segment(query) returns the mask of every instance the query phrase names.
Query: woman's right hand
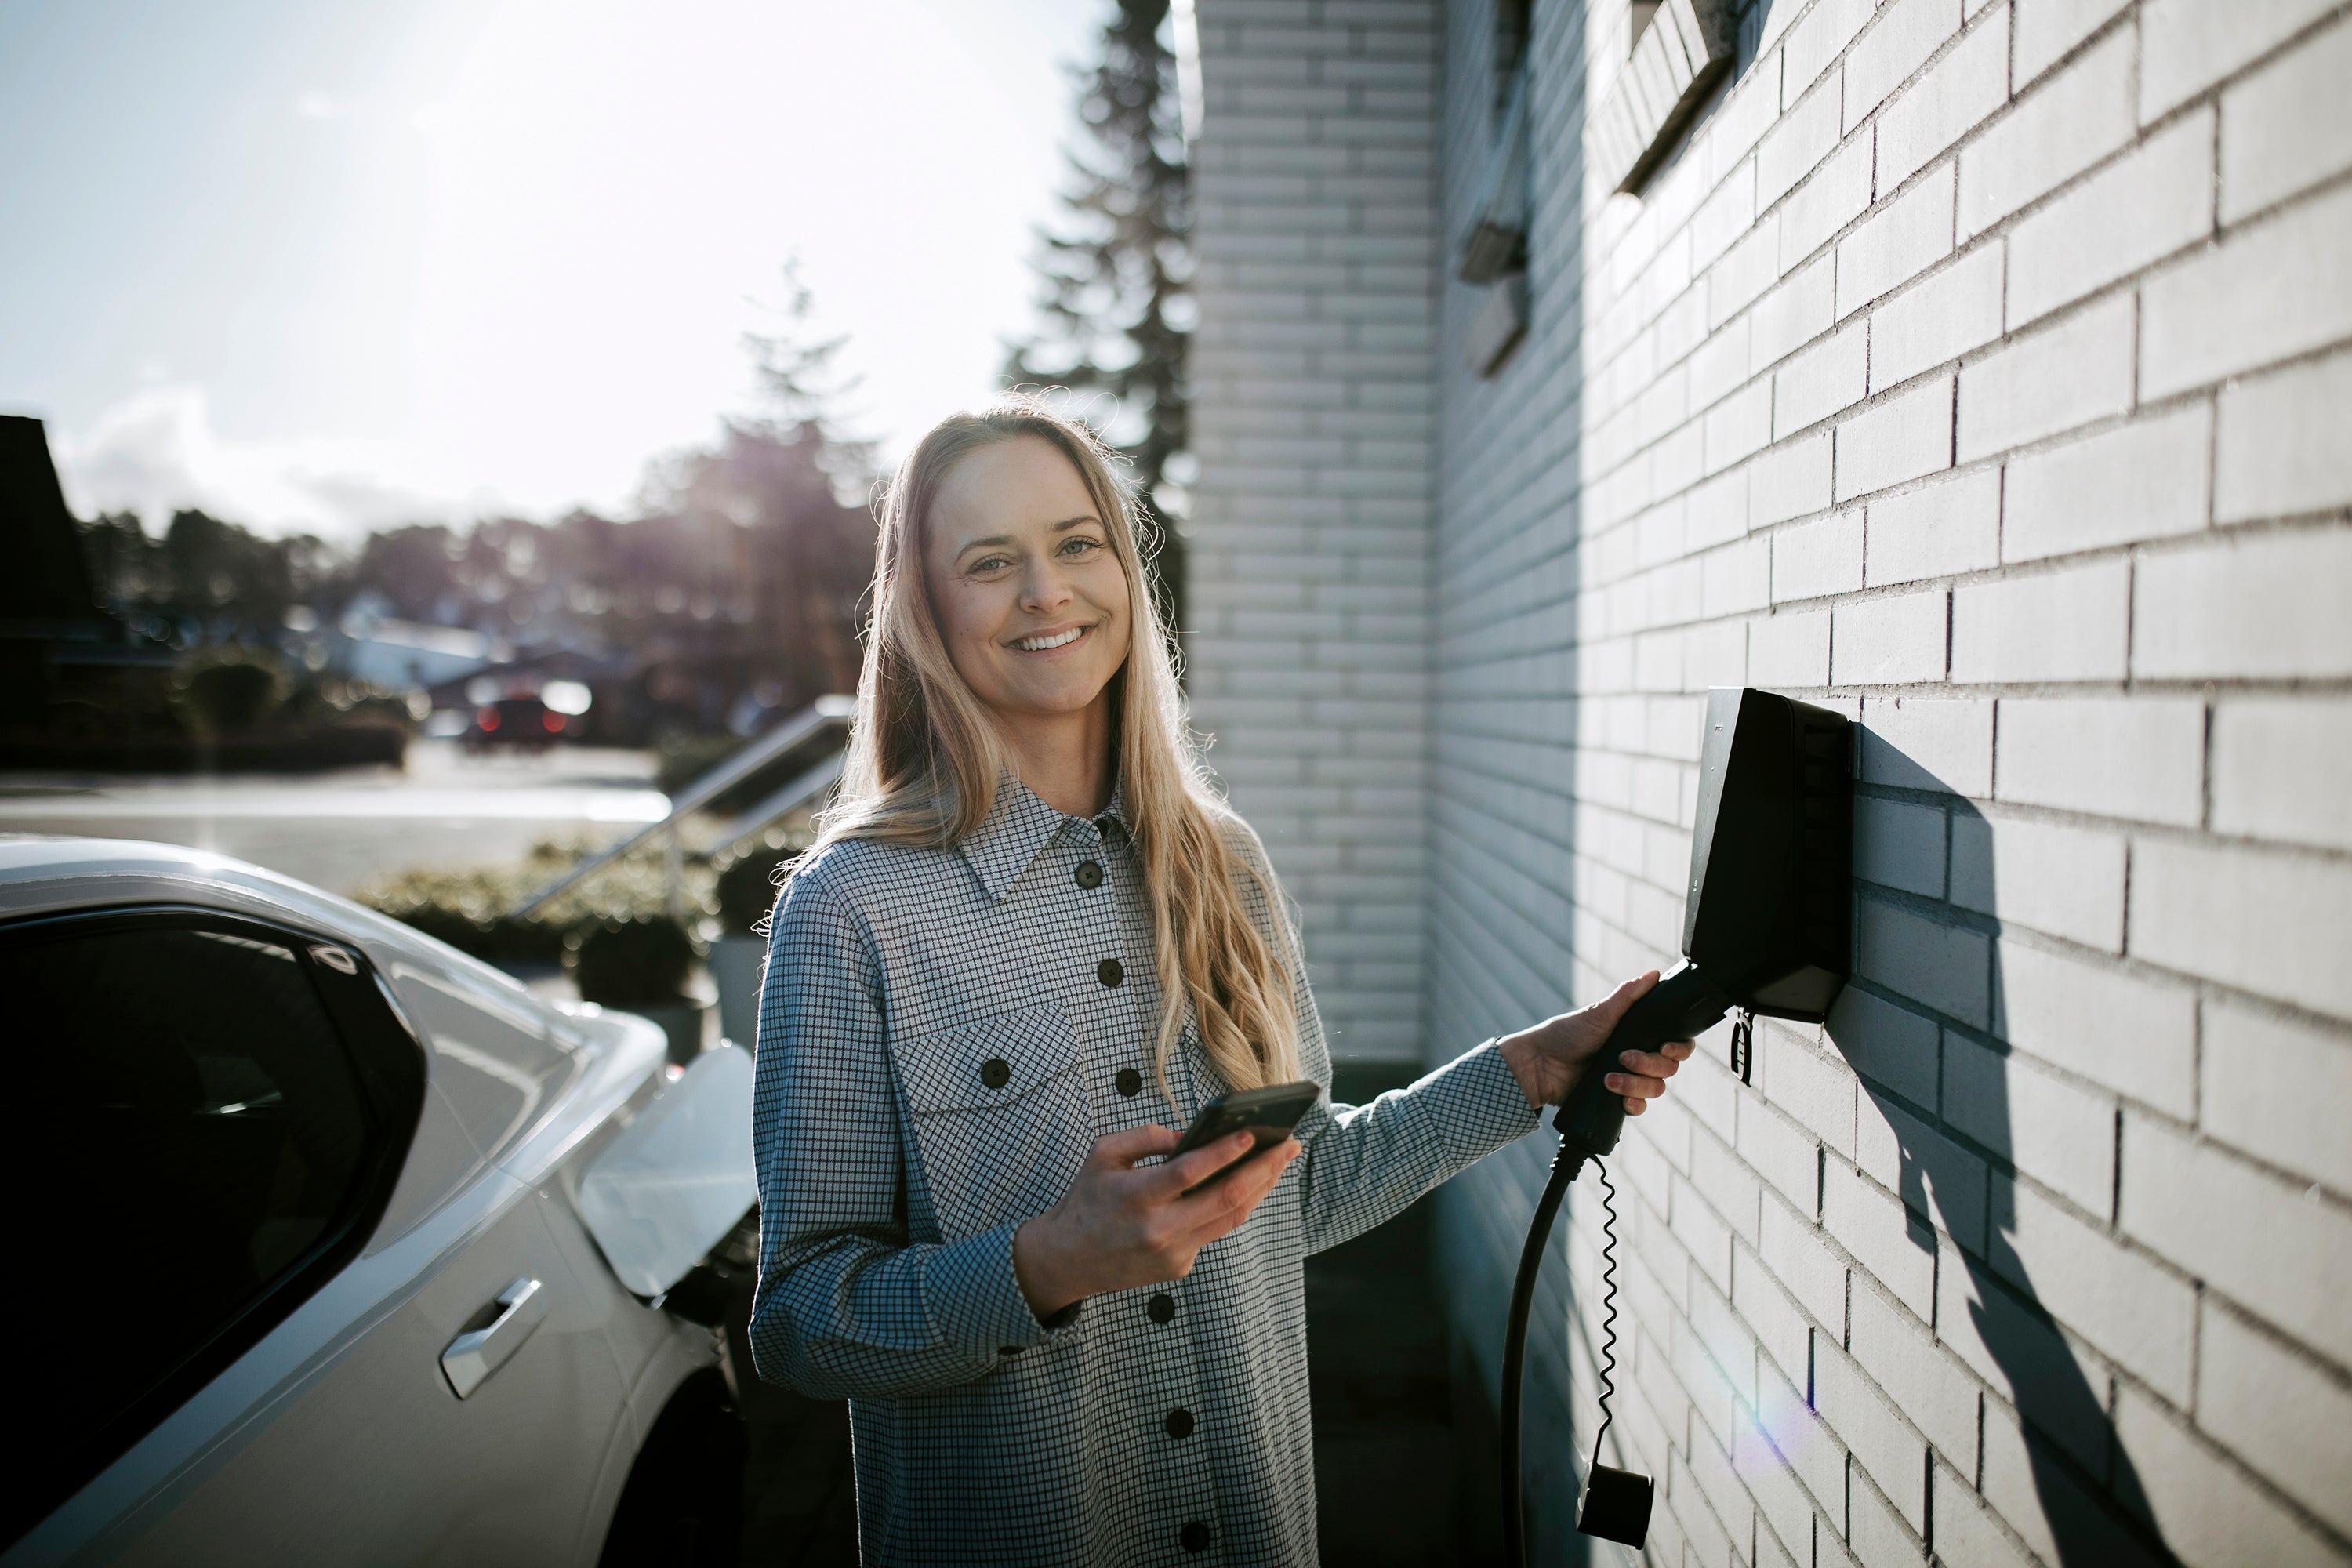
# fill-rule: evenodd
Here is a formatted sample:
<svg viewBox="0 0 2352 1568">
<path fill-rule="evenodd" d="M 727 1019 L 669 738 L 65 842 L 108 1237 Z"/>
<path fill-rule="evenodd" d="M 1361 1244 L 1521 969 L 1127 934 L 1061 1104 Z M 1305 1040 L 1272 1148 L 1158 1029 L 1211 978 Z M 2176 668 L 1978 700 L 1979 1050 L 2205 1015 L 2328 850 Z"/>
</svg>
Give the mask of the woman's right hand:
<svg viewBox="0 0 2352 1568">
<path fill-rule="evenodd" d="M 1159 1165 L 1139 1169 L 1137 1162 L 1171 1152 L 1181 1135 L 1166 1126 L 1150 1125 L 1097 1139 L 1082 1171 L 1056 1206 L 1024 1223 L 1015 1232 L 1013 1253 L 1016 1279 L 1032 1310 L 1042 1321 L 1087 1296 L 1142 1287 L 1186 1277 L 1201 1247 L 1241 1227 L 1303 1147 L 1293 1138 L 1188 1197 L 1184 1194 L 1240 1157 L 1250 1146 L 1251 1133 L 1238 1132 Z"/>
</svg>

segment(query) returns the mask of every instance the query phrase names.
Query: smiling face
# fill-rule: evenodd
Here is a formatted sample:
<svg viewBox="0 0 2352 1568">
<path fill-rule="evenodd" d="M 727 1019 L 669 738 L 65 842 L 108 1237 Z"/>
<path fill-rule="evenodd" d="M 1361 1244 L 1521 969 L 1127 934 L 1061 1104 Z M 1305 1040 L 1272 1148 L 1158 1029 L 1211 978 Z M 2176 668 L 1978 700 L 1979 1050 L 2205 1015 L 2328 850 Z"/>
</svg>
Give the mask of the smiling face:
<svg viewBox="0 0 2352 1568">
<path fill-rule="evenodd" d="M 1087 486 L 1068 458 L 1043 438 L 1024 436 L 979 447 L 961 458 L 942 482 L 930 510 L 924 548 L 925 574 L 940 632 L 954 666 L 975 697 L 1008 729 L 1016 731 L 1086 715 L 1099 703 L 1108 711 L 1107 685 L 1127 658 L 1131 629 L 1129 581 Z"/>
</svg>

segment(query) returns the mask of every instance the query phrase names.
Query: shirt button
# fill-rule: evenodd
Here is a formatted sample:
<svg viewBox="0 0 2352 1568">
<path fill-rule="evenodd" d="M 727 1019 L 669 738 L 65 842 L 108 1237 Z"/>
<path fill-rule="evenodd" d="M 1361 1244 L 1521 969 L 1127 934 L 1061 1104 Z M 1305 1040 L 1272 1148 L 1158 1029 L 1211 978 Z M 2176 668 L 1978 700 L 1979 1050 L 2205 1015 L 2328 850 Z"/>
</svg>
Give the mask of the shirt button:
<svg viewBox="0 0 2352 1568">
<path fill-rule="evenodd" d="M 1075 880 L 1081 889 L 1091 889 L 1097 888 L 1102 882 L 1104 874 L 1101 866 L 1091 858 L 1080 862 L 1076 868 Z"/>
<path fill-rule="evenodd" d="M 992 1089 L 1001 1089 L 1009 1081 L 1011 1071 L 1009 1066 L 1003 1059 L 992 1058 L 982 1063 L 980 1069 L 980 1077 L 984 1086 Z"/>
<path fill-rule="evenodd" d="M 1161 1292 L 1152 1295 L 1148 1306 L 1148 1314 L 1154 1322 L 1164 1325 L 1171 1321 L 1175 1314 L 1175 1304 L 1171 1295 Z"/>
<path fill-rule="evenodd" d="M 1164 1420 L 1164 1427 L 1169 1436 L 1180 1440 L 1190 1436 L 1194 1428 L 1194 1419 L 1190 1412 L 1180 1407 L 1171 1412 Z"/>
<path fill-rule="evenodd" d="M 1130 1067 L 1119 1068 L 1115 1077 L 1115 1087 L 1122 1096 L 1133 1098 L 1139 1092 L 1142 1082 L 1140 1073 L 1135 1068 Z"/>
<path fill-rule="evenodd" d="M 1198 1521 L 1184 1523 L 1180 1531 L 1180 1544 L 1187 1553 L 1197 1553 L 1205 1550 L 1209 1544 L 1211 1532 L 1207 1523 Z"/>
<path fill-rule="evenodd" d="M 1124 967 L 1117 958 L 1106 958 L 1097 966 L 1097 973 L 1100 984 L 1106 987 L 1116 987 L 1121 984 L 1124 976 Z"/>
</svg>

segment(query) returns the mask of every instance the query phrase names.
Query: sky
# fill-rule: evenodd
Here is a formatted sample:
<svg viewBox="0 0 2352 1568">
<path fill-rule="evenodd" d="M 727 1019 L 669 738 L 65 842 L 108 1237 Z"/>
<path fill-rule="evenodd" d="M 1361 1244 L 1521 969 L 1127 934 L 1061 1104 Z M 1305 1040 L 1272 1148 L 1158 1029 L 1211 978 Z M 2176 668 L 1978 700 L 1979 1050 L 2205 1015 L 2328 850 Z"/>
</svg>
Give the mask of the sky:
<svg viewBox="0 0 2352 1568">
<path fill-rule="evenodd" d="M 1004 341 L 1033 325 L 1034 228 L 1052 218 L 1074 120 L 1068 66 L 1091 58 L 1100 0 L 0 0 L 0 412 L 42 416 L 75 510 L 138 510 L 154 531 L 176 507 L 195 505 L 269 533 L 303 530 L 346 541 L 382 524 L 594 508 L 625 515 L 651 458 L 716 436 L 720 416 L 759 408 L 744 334 L 783 326 L 788 259 L 813 295 L 817 335 L 845 334 L 845 424 L 895 457 L 935 417 L 995 392 Z"/>
</svg>

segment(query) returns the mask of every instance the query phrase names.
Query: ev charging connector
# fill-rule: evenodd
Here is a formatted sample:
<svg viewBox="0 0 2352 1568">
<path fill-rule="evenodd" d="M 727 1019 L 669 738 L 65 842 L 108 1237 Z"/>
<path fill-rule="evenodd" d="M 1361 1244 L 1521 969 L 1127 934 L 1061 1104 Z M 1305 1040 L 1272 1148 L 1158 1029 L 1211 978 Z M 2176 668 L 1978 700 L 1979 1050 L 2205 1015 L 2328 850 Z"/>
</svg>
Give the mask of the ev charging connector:
<svg viewBox="0 0 2352 1568">
<path fill-rule="evenodd" d="M 1821 1023 L 1850 973 L 1853 910 L 1851 849 L 1854 763 L 1852 724 L 1843 715 L 1758 689 L 1722 688 L 1709 690 L 1682 945 L 1685 959 L 1631 1006 L 1594 1059 L 1586 1079 L 1553 1117 L 1562 1139 L 1526 1241 L 1510 1304 L 1502 1380 L 1501 1436 L 1507 1557 L 1517 1565 L 1528 1563 L 1521 1492 L 1520 1413 L 1526 1334 L 1537 1274 L 1565 1192 L 1588 1160 L 1596 1162 L 1604 1194 L 1603 1312 L 1599 1428 L 1578 1520 L 1580 1532 L 1641 1547 L 1654 1500 L 1652 1479 L 1600 1463 L 1600 1439 L 1609 1426 L 1614 1367 L 1614 1193 L 1602 1161 L 1618 1143 L 1624 1119 L 1623 1100 L 1603 1085 L 1620 1053 L 1696 1036 L 1734 1011 Z M 1734 1069 L 1746 1080 L 1753 1048 L 1744 1016 L 1734 1039 Z"/>
</svg>

